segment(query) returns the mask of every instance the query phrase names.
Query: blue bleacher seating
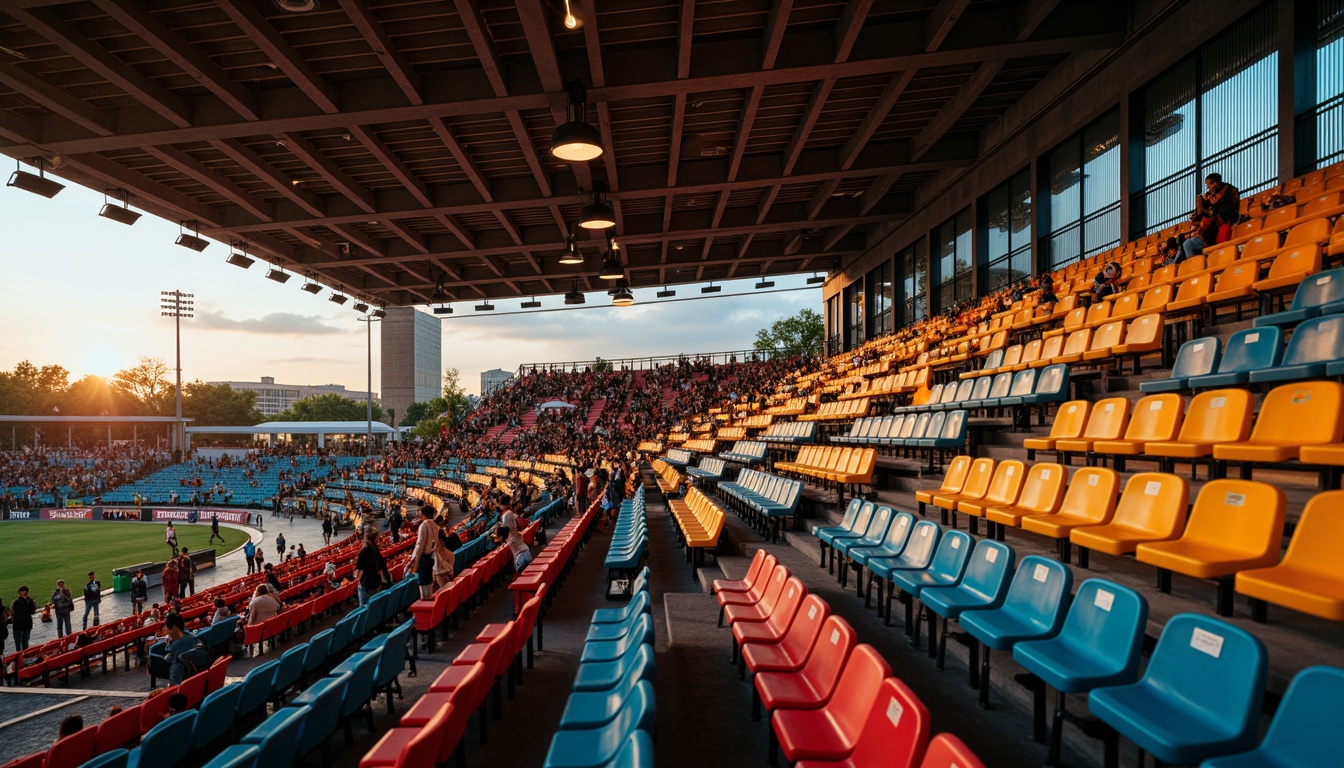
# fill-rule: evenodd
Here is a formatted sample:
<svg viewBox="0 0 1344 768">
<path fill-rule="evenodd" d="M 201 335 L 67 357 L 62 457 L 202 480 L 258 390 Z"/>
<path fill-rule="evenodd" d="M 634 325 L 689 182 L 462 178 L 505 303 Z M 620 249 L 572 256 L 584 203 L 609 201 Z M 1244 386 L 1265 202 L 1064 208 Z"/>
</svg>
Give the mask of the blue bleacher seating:
<svg viewBox="0 0 1344 768">
<path fill-rule="evenodd" d="M 1154 393 L 1175 392 L 1186 389 L 1188 380 L 1192 377 L 1213 374 L 1217 369 L 1221 355 L 1221 340 L 1216 337 L 1204 337 L 1185 342 L 1179 349 L 1169 378 L 1140 382 L 1140 391 L 1146 394 Z"/>
<path fill-rule="evenodd" d="M 1297 288 L 1290 309 L 1281 312 L 1263 315 L 1253 320 L 1256 327 L 1274 326 L 1289 327 L 1321 315 L 1344 312 L 1344 269 L 1334 269 L 1304 278 Z"/>
<path fill-rule="evenodd" d="M 1249 382 L 1253 384 L 1279 382 L 1321 377 L 1327 374 L 1329 364 L 1344 360 L 1344 315 L 1328 315 L 1307 320 L 1298 325 L 1294 331 L 1281 361 L 1276 366 L 1253 369 L 1249 373 Z M 1344 365 L 1335 365 L 1336 373 L 1344 373 Z"/>
<path fill-rule="evenodd" d="M 764 462 L 766 455 L 767 447 L 765 443 L 757 441 L 743 440 L 734 443 L 733 447 L 729 451 L 719 454 L 719 458 L 729 461 L 750 465 Z"/>
<path fill-rule="evenodd" d="M 1191 389 L 1222 388 L 1248 383 L 1250 370 L 1271 368 L 1278 365 L 1282 355 L 1282 331 L 1276 327 L 1246 329 L 1235 333 L 1228 339 L 1218 363 L 1217 371 L 1212 374 L 1193 376 L 1187 379 L 1186 386 Z"/>
<path fill-rule="evenodd" d="M 1265 737 L 1257 748 L 1248 752 L 1209 759 L 1200 764 L 1200 768 L 1260 768 L 1264 766 L 1326 766 L 1338 764 L 1344 751 L 1344 740 L 1338 730 L 1338 713 L 1344 710 L 1344 670 L 1320 665 L 1301 670 L 1292 680 L 1278 707 Z"/>
</svg>

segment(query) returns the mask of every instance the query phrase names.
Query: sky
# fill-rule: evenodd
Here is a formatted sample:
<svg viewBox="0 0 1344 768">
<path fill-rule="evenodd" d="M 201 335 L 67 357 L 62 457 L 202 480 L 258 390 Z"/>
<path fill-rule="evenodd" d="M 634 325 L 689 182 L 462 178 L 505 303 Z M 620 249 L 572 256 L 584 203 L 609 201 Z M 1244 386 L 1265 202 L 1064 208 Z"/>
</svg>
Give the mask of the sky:
<svg viewBox="0 0 1344 768">
<path fill-rule="evenodd" d="M 195 318 L 182 320 L 182 379 L 256 381 L 265 374 L 287 384 L 339 384 L 360 392 L 366 388 L 367 332 L 348 303 L 342 307 L 327 301 L 328 290 L 316 296 L 301 291 L 302 275 L 283 285 L 263 278 L 268 265 L 260 259 L 247 271 L 227 264 L 228 246 L 214 241 L 200 254 L 174 244 L 179 226 L 147 213 L 131 227 L 98 216 L 104 195 L 71 183 L 50 200 L 10 187 L 0 187 L 0 283 L 7 301 L 8 325 L 0 335 L 0 370 L 10 370 L 20 361 L 64 366 L 74 381 L 87 374 L 108 376 L 146 356 L 162 358 L 173 367 L 174 321 L 160 315 L 160 292 L 175 289 L 194 294 Z M 443 321 L 443 364 L 460 370 L 467 393 L 479 394 L 481 371 L 497 368 L 513 371 L 521 364 L 750 349 L 756 330 L 808 307 L 821 311 L 821 287 L 791 292 L 751 295 L 754 279 L 723 283 L 723 298 L 650 305 L 658 288 L 635 289 L 635 307 L 611 307 L 606 294 L 588 294 L 589 309 L 501 316 L 502 312 L 519 309 L 515 300 L 496 300 L 496 314 L 476 313 L 464 303 Z M 373 328 L 373 391 L 380 391 L 378 330 Z M 776 289 L 805 286 L 806 275 L 777 279 Z M 697 286 L 680 286 L 678 299 L 700 294 Z M 544 307 L 561 306 L 560 296 L 541 297 Z"/>
</svg>

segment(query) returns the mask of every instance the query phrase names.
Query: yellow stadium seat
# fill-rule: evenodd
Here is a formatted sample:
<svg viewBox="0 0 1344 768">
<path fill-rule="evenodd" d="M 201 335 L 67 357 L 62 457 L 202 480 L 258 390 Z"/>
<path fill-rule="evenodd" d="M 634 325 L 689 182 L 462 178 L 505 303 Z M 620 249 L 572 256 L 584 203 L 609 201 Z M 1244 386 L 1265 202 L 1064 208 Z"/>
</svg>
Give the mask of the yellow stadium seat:
<svg viewBox="0 0 1344 768">
<path fill-rule="evenodd" d="M 1113 320 L 1102 325 L 1095 330 L 1088 348 L 1083 355 L 1083 359 L 1088 361 L 1105 359 L 1111 356 L 1114 348 L 1122 342 L 1125 328 L 1125 320 Z"/>
<path fill-rule="evenodd" d="M 1021 353 L 1017 361 L 1009 365 L 1005 362 L 1004 368 L 1016 372 L 1029 368 L 1033 362 L 1040 360 L 1042 347 L 1044 343 L 1043 340 L 1038 338 L 1030 341 L 1023 345 Z"/>
<path fill-rule="evenodd" d="M 1219 271 L 1239 259 L 1240 253 L 1235 245 L 1220 245 L 1205 251 L 1205 271 Z"/>
<path fill-rule="evenodd" d="M 1216 304 L 1245 299 L 1253 294 L 1253 286 L 1257 279 L 1259 271 L 1258 264 L 1252 260 L 1241 259 L 1229 266 L 1220 273 L 1216 282 L 1206 298 L 1207 304 Z"/>
<path fill-rule="evenodd" d="M 1169 312 L 1177 312 L 1200 307 L 1206 302 L 1213 279 L 1208 273 L 1204 273 L 1190 277 L 1180 282 L 1176 287 L 1175 296 L 1164 308 Z"/>
<path fill-rule="evenodd" d="M 1136 314 L 1145 314 L 1162 311 L 1170 301 L 1173 291 L 1171 284 L 1167 284 L 1151 288 L 1144 292 L 1143 297 Z"/>
<path fill-rule="evenodd" d="M 1242 249 L 1240 258 L 1244 260 L 1256 261 L 1272 254 L 1280 248 L 1279 232 L 1264 231 L 1260 234 L 1248 239 Z"/>
<path fill-rule="evenodd" d="M 965 499 L 978 499 L 983 497 L 988 490 L 995 466 L 994 460 L 989 458 L 981 458 L 973 460 L 964 483 L 959 491 L 945 494 L 941 493 L 935 494 L 932 500 L 935 507 L 954 512 L 958 502 Z M 947 514 L 943 514 L 945 525 Z"/>
<path fill-rule="evenodd" d="M 1106 324 L 1110 319 L 1113 303 L 1105 301 L 1096 301 L 1088 308 L 1084 326 L 1094 328 Z"/>
<path fill-rule="evenodd" d="M 1258 293 L 1296 286 L 1305 277 L 1320 271 L 1322 263 L 1322 253 L 1319 245 L 1312 244 L 1282 250 L 1274 257 L 1266 278 L 1253 283 L 1252 288 Z"/>
<path fill-rule="evenodd" d="M 1265 396 L 1249 440 L 1216 444 L 1213 449 L 1213 458 L 1220 461 L 1261 462 L 1281 462 L 1298 458 L 1301 446 L 1337 443 L 1344 439 L 1344 386 L 1334 382 L 1312 381 L 1278 386 Z"/>
<path fill-rule="evenodd" d="M 1116 456 L 1116 469 L 1124 471 L 1124 456 L 1135 456 L 1143 453 L 1145 445 L 1150 442 L 1171 441 L 1176 435 L 1181 426 L 1184 407 L 1184 402 L 1180 395 L 1172 393 L 1144 396 L 1135 405 L 1123 438 L 1116 440 L 1101 440 L 1094 443 L 1090 449 L 1096 453 Z"/>
<path fill-rule="evenodd" d="M 1044 515 L 1053 513 L 1058 509 L 1064 496 L 1067 473 L 1062 465 L 1053 463 L 1041 463 L 1032 465 L 1023 481 L 1018 500 L 1014 504 L 990 506 L 984 514 L 991 531 L 999 541 L 1003 539 L 1003 528 L 993 531 L 993 525 L 1017 527 L 1022 518 L 1031 515 Z"/>
<path fill-rule="evenodd" d="M 1155 270 L 1151 273 L 1148 285 L 1150 287 L 1166 283 L 1172 283 L 1175 279 L 1177 270 L 1176 265 L 1166 265 Z"/>
<path fill-rule="evenodd" d="M 1220 389 L 1201 392 L 1192 399 L 1186 412 L 1178 435 L 1174 440 L 1148 442 L 1143 445 L 1143 452 L 1149 456 L 1195 460 L 1212 456 L 1214 445 L 1222 443 L 1239 443 L 1248 440 L 1251 430 L 1254 399 L 1250 392 L 1243 389 Z"/>
<path fill-rule="evenodd" d="M 972 534 L 978 533 L 978 518 L 984 517 L 985 512 L 989 507 L 1013 505 L 1017 501 L 1026 472 L 1024 462 L 1016 460 L 1008 460 L 997 463 L 987 491 L 982 498 L 968 498 L 959 500 L 956 505 L 956 511 L 970 516 L 969 525 Z"/>
<path fill-rule="evenodd" d="M 1117 440 L 1123 434 L 1129 419 L 1130 402 L 1125 397 L 1115 397 L 1101 400 L 1095 403 L 1088 417 L 1087 425 L 1078 439 L 1059 439 L 1053 447 L 1062 453 L 1086 453 L 1092 450 L 1092 445 L 1098 441 Z"/>
<path fill-rule="evenodd" d="M 1180 573 L 1195 578 L 1220 580 L 1216 612 L 1225 616 L 1232 615 L 1233 577 L 1238 571 L 1272 566 L 1277 563 L 1282 541 L 1286 512 L 1286 498 L 1283 491 L 1269 484 L 1242 480 L 1213 480 L 1203 487 L 1197 497 L 1182 535 L 1177 540 L 1139 544 L 1135 551 L 1137 561 L 1156 566 L 1159 570 L 1158 581 L 1160 592 L 1170 592 L 1170 572 Z"/>
<path fill-rule="evenodd" d="M 1046 331 L 1041 336 L 1047 339 L 1056 336 L 1064 336 L 1072 333 L 1086 326 L 1087 315 L 1089 310 L 1083 307 L 1076 307 L 1065 315 L 1061 327 L 1057 329 Z"/>
<path fill-rule="evenodd" d="M 1243 570 L 1235 576 L 1235 591 L 1251 598 L 1253 615 L 1259 622 L 1265 619 L 1264 602 L 1271 603 L 1336 622 L 1344 622 L 1344 570 L 1339 567 L 1339 542 L 1344 540 L 1344 491 L 1333 491 L 1315 495 L 1305 506 L 1282 561 L 1269 567 Z"/>
<path fill-rule="evenodd" d="M 1038 360 L 1032 361 L 1026 364 L 1030 368 L 1039 368 L 1047 366 L 1053 363 L 1055 359 L 1061 354 L 1065 341 L 1065 337 L 1061 335 L 1057 335 L 1049 338 L 1044 338 L 1041 348 L 1040 356 Z"/>
<path fill-rule="evenodd" d="M 1128 319 L 1138 312 L 1141 297 L 1140 292 L 1128 288 L 1124 293 L 1118 295 L 1113 302 L 1109 316 L 1109 320 Z"/>
<path fill-rule="evenodd" d="M 1124 342 L 1112 348 L 1112 356 L 1117 357 L 1135 355 L 1134 374 L 1139 374 L 1139 359 L 1143 354 L 1160 351 L 1163 344 L 1164 319 L 1160 313 L 1144 314 L 1130 321 L 1125 329 Z"/>
<path fill-rule="evenodd" d="M 1084 354 L 1089 348 L 1093 331 L 1089 328 L 1082 328 L 1069 334 L 1065 341 L 1060 354 L 1050 362 L 1071 364 L 1082 360 Z"/>
<path fill-rule="evenodd" d="M 1132 476 L 1126 486 L 1110 522 L 1106 524 L 1074 528 L 1069 535 L 1071 543 L 1082 548 L 1079 559 L 1080 566 L 1086 568 L 1088 549 L 1118 556 L 1133 552 L 1139 543 L 1174 540 L 1179 537 L 1185 525 L 1188 505 L 1188 485 L 1185 479 L 1175 475 L 1159 473 L 1139 473 Z"/>
<path fill-rule="evenodd" d="M 972 457 L 965 455 L 957 455 L 946 469 L 941 486 L 936 489 L 917 490 L 914 495 L 919 506 L 918 510 L 921 517 L 926 515 L 926 505 L 932 503 L 934 496 L 939 494 L 948 495 L 959 493 L 967 479 L 972 462 Z"/>
<path fill-rule="evenodd" d="M 1064 497 L 1055 513 L 1029 515 L 1021 518 L 1019 522 L 1022 529 L 1055 539 L 1062 560 L 1068 563 L 1070 548 L 1069 537 L 1072 530 L 1079 527 L 1102 525 L 1110 522 L 1116 509 L 1119 475 L 1109 468 L 1084 467 L 1075 471 L 1067 486 Z"/>
<path fill-rule="evenodd" d="M 1034 460 L 1036 450 L 1054 450 L 1058 441 L 1062 439 L 1077 439 L 1081 436 L 1086 425 L 1091 402 L 1086 400 L 1076 400 L 1063 403 L 1056 412 L 1049 436 L 1042 438 L 1028 438 L 1023 441 L 1023 446 L 1028 452 L 1028 460 Z"/>
</svg>

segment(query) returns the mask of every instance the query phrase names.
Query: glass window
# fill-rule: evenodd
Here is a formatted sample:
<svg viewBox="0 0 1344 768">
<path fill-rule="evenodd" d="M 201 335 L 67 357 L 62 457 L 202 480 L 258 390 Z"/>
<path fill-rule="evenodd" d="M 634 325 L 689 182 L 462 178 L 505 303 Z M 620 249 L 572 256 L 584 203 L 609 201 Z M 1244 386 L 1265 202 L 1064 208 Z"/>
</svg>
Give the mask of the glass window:
<svg viewBox="0 0 1344 768">
<path fill-rule="evenodd" d="M 989 193 L 985 201 L 987 218 L 984 283 L 987 292 L 992 292 L 1027 277 L 1031 271 L 1031 254 L 1032 218 L 1029 170 L 1024 170 Z"/>
<path fill-rule="evenodd" d="M 870 338 L 889 333 L 893 330 L 894 283 L 892 277 L 892 265 L 890 261 L 884 261 L 881 265 L 870 271 L 866 277 L 868 316 L 867 336 Z"/>
<path fill-rule="evenodd" d="M 928 317 L 928 259 L 925 239 L 921 238 L 898 253 L 896 259 L 903 275 L 901 300 L 905 304 L 901 316 L 902 326 L 911 324 Z"/>
<path fill-rule="evenodd" d="M 1344 160 L 1344 0 L 1318 0 L 1316 74 L 1316 108 L 1306 116 L 1306 126 L 1299 126 L 1299 132 L 1304 128 L 1314 136 L 1313 168 L 1321 168 Z"/>
<path fill-rule="evenodd" d="M 935 229 L 935 243 L 938 250 L 938 310 L 946 309 L 972 297 L 973 285 L 973 262 L 971 214 L 969 208 Z"/>
<path fill-rule="evenodd" d="M 1052 269 L 1113 247 L 1120 242 L 1119 210 L 1120 184 L 1119 113 L 1112 111 L 1056 147 L 1047 157 L 1048 201 L 1047 212 L 1046 259 Z"/>
<path fill-rule="evenodd" d="M 847 348 L 855 348 L 865 340 L 864 333 L 864 288 L 863 281 L 859 280 L 845 288 L 846 338 Z"/>
<path fill-rule="evenodd" d="M 1142 193 L 1145 232 L 1156 232 L 1187 217 L 1206 174 L 1219 173 L 1244 194 L 1252 194 L 1277 183 L 1278 128 L 1277 123 L 1278 85 L 1276 39 L 1277 4 L 1267 3 L 1143 89 L 1145 188 Z"/>
</svg>

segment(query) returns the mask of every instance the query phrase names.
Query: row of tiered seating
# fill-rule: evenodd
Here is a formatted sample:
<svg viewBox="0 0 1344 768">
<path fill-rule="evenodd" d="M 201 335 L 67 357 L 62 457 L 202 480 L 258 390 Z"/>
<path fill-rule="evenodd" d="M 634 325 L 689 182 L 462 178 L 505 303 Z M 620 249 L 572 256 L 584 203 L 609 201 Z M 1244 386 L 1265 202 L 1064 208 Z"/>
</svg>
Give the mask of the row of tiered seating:
<svg viewBox="0 0 1344 768">
<path fill-rule="evenodd" d="M 647 566 L 633 581 L 630 602 L 622 608 L 596 609 L 580 657 L 580 663 L 557 730 L 553 737 L 544 765 L 548 768 L 651 768 L 653 761 L 652 735 L 655 727 L 655 715 L 652 604 L 647 586 L 648 572 Z"/>
<path fill-rule="evenodd" d="M 622 577 L 632 581 L 636 571 L 644 561 L 647 554 L 648 536 L 644 489 L 640 484 L 632 497 L 622 502 L 612 534 L 611 542 L 604 563 L 607 573 L 607 589 L 610 596 L 613 582 Z"/>
<path fill-rule="evenodd" d="M 1229 337 L 1226 350 L 1222 351 L 1218 337 L 1207 337 L 1186 342 L 1180 349 L 1169 378 L 1141 383 L 1141 390 L 1147 392 L 1194 390 L 1243 384 L 1265 384 L 1314 378 L 1344 376 L 1344 315 L 1331 314 L 1302 321 L 1296 328 L 1286 346 L 1281 341 L 1283 333 L 1279 327 L 1271 325 L 1242 330 Z M 1270 314 L 1257 319 L 1275 318 Z"/>
<path fill-rule="evenodd" d="M 691 563 L 693 573 L 703 564 L 704 550 L 716 548 L 724 525 L 725 515 L 724 510 L 698 488 L 692 487 L 686 490 L 684 499 L 667 499 L 667 504 L 674 523 L 678 541 L 686 550 L 687 561 Z"/>
<path fill-rule="evenodd" d="M 774 463 L 774 471 L 793 473 L 818 481 L 824 488 L 834 485 L 842 495 L 845 487 L 857 487 L 871 484 L 876 461 L 876 449 L 865 447 L 842 447 L 817 445 L 801 447 L 794 461 Z"/>
<path fill-rule="evenodd" d="M 773 423 L 770 428 L 758 436 L 758 440 L 768 443 L 781 443 L 794 445 L 812 443 L 816 441 L 817 432 L 815 422 L 781 422 Z"/>
<path fill-rule="evenodd" d="M 843 421 L 867 415 L 871 406 L 871 398 L 864 397 L 857 399 L 822 403 L 817 411 L 796 416 L 798 420 L 804 422 Z"/>
<path fill-rule="evenodd" d="M 672 463 L 663 459 L 655 459 L 652 463 L 657 483 L 664 494 L 670 496 L 680 495 L 683 482 L 683 475 Z"/>
<path fill-rule="evenodd" d="M 773 541 L 777 538 L 783 520 L 797 517 L 802 493 L 802 482 L 755 470 L 743 469 L 732 482 L 721 482 L 718 486 L 718 493 L 738 514 L 746 519 L 759 531 Z"/>
<path fill-rule="evenodd" d="M 725 461 L 743 464 L 747 466 L 763 463 L 766 458 L 767 447 L 764 442 L 741 440 L 736 442 L 730 450 L 719 454 L 719 458 Z"/>
<path fill-rule="evenodd" d="M 712 584 L 721 608 L 721 625 L 725 620 L 731 629 L 735 660 L 743 677 L 748 669 L 753 675 L 753 717 L 759 719 L 762 704 L 771 718 L 769 761 L 775 764 L 779 747 L 798 766 L 867 766 L 979 768 L 983 764 L 958 738 L 945 733 L 930 740 L 930 717 L 926 706 L 894 675 L 885 660 L 870 645 L 858 644 L 852 626 L 830 611 L 830 606 L 763 550 L 758 551 L 744 580 L 717 580 Z"/>
<path fill-rule="evenodd" d="M 711 458 L 707 456 L 702 456 L 697 467 L 687 468 L 687 474 L 703 486 L 716 482 L 724 476 L 726 468 L 726 461 L 720 458 Z"/>
<path fill-rule="evenodd" d="M 671 465 L 676 468 L 683 469 L 691 463 L 694 459 L 694 452 L 684 448 L 674 448 L 669 450 L 661 457 L 664 462 Z"/>
<path fill-rule="evenodd" d="M 1041 406 L 1066 400 L 1069 391 L 1070 368 L 1063 364 L 1053 364 L 1040 370 L 1028 368 L 1016 373 L 1002 372 L 991 377 L 933 386 L 929 391 L 929 397 L 925 403 L 893 408 L 892 414 L 902 414 L 962 409 L 987 410 L 1037 405 Z"/>
</svg>

